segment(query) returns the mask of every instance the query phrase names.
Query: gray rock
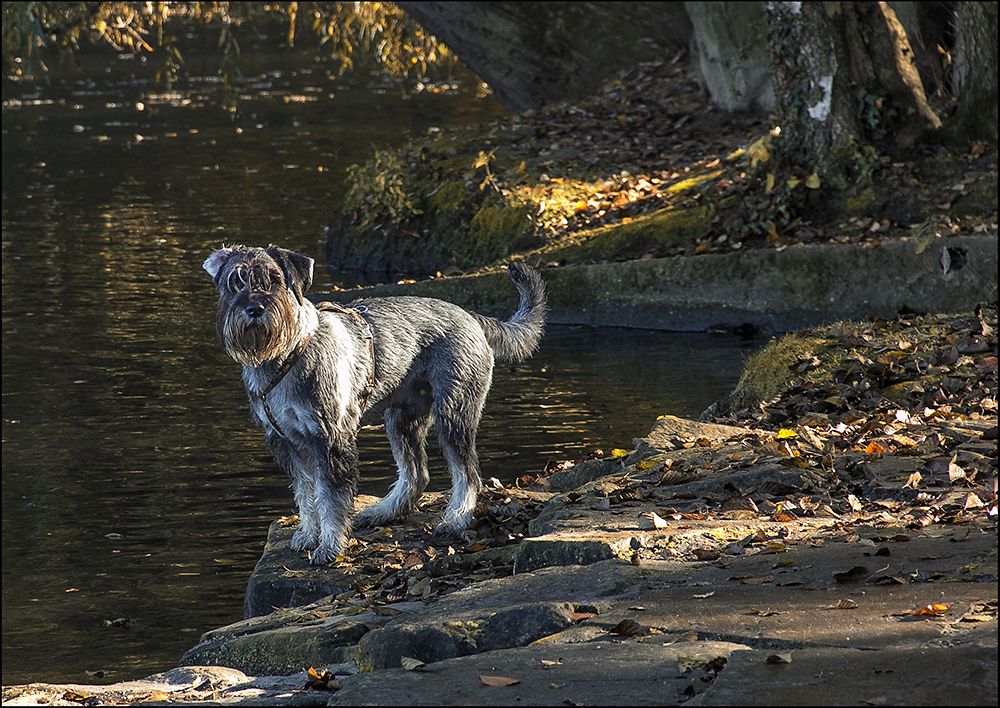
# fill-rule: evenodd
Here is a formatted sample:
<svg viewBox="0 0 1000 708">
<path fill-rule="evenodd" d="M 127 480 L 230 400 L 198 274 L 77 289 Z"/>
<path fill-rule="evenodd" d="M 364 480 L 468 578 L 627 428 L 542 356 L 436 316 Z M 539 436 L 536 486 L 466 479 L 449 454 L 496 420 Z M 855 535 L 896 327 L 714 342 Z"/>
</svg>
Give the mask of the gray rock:
<svg viewBox="0 0 1000 708">
<path fill-rule="evenodd" d="M 332 618 L 334 620 L 304 627 L 293 624 L 250 634 L 217 634 L 212 638 L 199 644 L 184 654 L 180 661 L 181 666 L 212 665 L 234 668 L 251 675 L 292 675 L 310 667 L 341 663 L 354 658 L 352 649 L 371 628 L 362 622 L 347 621 L 342 618 Z"/>
<path fill-rule="evenodd" d="M 399 667 L 402 656 L 409 657 L 428 663 L 476 653 L 477 646 L 469 628 L 463 623 L 443 620 L 437 616 L 430 621 L 419 623 L 399 623 L 370 633 L 361 639 L 358 648 L 358 666 L 365 671 Z M 478 628 L 473 623 L 470 630 L 474 631 Z"/>
</svg>

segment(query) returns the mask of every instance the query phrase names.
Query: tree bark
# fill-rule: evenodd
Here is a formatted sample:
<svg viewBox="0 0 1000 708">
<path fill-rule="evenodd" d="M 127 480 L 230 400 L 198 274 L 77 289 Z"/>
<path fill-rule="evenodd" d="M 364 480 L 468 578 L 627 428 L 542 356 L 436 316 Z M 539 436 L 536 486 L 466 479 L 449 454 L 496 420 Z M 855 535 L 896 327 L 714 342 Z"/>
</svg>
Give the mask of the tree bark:
<svg viewBox="0 0 1000 708">
<path fill-rule="evenodd" d="M 765 2 L 685 2 L 685 8 L 693 25 L 692 60 L 702 86 L 717 106 L 728 111 L 753 111 L 763 114 L 769 113 L 774 106 L 773 73 L 767 47 L 762 38 L 766 33 L 768 15 Z"/>
<path fill-rule="evenodd" d="M 518 112 L 562 100 L 583 98 L 593 93 L 604 82 L 644 61 L 660 59 L 687 46 L 691 30 L 681 2 L 570 3 L 562 2 L 400 2 L 398 6 L 440 40 L 490 86 L 502 106 L 509 111 Z"/>
<path fill-rule="evenodd" d="M 781 123 L 784 152 L 796 165 L 838 174 L 862 144 L 911 146 L 926 129 L 940 127 L 940 120 L 928 106 L 907 37 L 893 10 L 885 3 L 857 3 L 849 2 L 803 3 L 774 2 L 770 4 L 769 42 L 775 69 L 777 108 Z"/>
<path fill-rule="evenodd" d="M 956 11 L 956 49 L 953 82 L 958 98 L 958 107 L 951 126 L 959 140 L 984 139 L 996 143 L 998 119 L 997 56 L 998 5 L 993 2 L 959 2 Z"/>
</svg>

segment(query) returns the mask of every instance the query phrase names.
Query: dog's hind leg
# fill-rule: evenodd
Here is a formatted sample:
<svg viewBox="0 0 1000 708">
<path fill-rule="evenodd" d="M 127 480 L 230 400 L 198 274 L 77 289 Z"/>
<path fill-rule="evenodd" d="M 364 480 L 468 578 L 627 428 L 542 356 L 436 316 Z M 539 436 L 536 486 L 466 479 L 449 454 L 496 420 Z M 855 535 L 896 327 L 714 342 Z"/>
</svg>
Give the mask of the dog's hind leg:
<svg viewBox="0 0 1000 708">
<path fill-rule="evenodd" d="M 413 510 L 421 494 L 429 482 L 428 462 L 425 448 L 426 438 L 431 422 L 429 414 L 391 406 L 384 415 L 386 431 L 398 469 L 398 476 L 387 494 L 382 500 L 358 513 L 357 524 L 371 526 L 382 525 L 403 519 Z"/>
<path fill-rule="evenodd" d="M 435 424 L 443 453 L 448 465 L 452 480 L 452 495 L 441 522 L 435 530 L 436 535 L 459 537 L 471 526 L 478 495 L 482 487 L 476 443 L 476 433 L 490 380 L 486 378 L 486 385 L 480 392 L 468 391 L 466 399 L 456 406 L 453 402 L 436 407 Z"/>
</svg>

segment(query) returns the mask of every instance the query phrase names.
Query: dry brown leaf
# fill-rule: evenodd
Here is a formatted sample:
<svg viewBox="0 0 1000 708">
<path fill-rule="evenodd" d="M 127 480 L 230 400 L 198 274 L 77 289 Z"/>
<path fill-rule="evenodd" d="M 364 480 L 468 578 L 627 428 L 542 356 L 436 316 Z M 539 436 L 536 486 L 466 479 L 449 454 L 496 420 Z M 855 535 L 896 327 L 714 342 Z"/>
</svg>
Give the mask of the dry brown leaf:
<svg viewBox="0 0 1000 708">
<path fill-rule="evenodd" d="M 650 627 L 641 624 L 631 618 L 620 621 L 616 626 L 609 630 L 610 633 L 617 634 L 621 636 L 647 636 L 651 634 Z"/>
<path fill-rule="evenodd" d="M 964 508 L 967 510 L 971 508 L 982 508 L 987 505 L 979 498 L 977 494 L 970 492 L 967 496 L 964 502 Z"/>
<path fill-rule="evenodd" d="M 835 580 L 839 583 L 857 583 L 867 578 L 871 573 L 870 569 L 864 566 L 855 566 L 848 570 L 833 573 Z"/>
<path fill-rule="evenodd" d="M 956 464 L 957 455 L 951 459 L 948 468 L 948 473 L 949 481 L 953 483 L 966 478 L 966 473 L 960 466 Z"/>
<path fill-rule="evenodd" d="M 847 599 L 841 599 L 837 605 L 837 609 L 855 609 L 859 608 L 859 604 L 855 601 L 849 598 Z"/>
<path fill-rule="evenodd" d="M 639 529 L 643 530 L 656 529 L 662 529 L 667 527 L 667 521 L 654 512 L 645 512 L 639 515 Z"/>
<path fill-rule="evenodd" d="M 479 675 L 478 678 L 485 686 L 499 687 L 515 685 L 521 682 L 520 680 L 507 677 L 497 676 Z"/>
<path fill-rule="evenodd" d="M 744 579 L 739 580 L 739 584 L 744 585 L 751 585 L 764 584 L 768 583 L 773 582 L 775 576 L 771 575 L 765 575 L 767 576 L 752 577 Z"/>
</svg>

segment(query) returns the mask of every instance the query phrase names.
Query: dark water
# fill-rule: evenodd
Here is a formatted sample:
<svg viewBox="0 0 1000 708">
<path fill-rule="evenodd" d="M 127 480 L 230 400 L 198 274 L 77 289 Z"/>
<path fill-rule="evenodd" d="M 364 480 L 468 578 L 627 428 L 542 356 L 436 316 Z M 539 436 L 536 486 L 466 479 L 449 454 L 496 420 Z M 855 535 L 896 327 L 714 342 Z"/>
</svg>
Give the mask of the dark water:
<svg viewBox="0 0 1000 708">
<path fill-rule="evenodd" d="M 343 168 L 371 151 L 432 129 L 486 121 L 500 115 L 494 99 L 478 97 L 469 76 L 455 90 L 402 94 L 399 87 L 331 79 L 321 65 L 307 72 L 273 68 L 264 72 L 245 67 L 256 93 L 244 98 L 234 122 L 219 111 L 216 84 L 209 77 L 163 95 L 121 71 L 98 81 L 64 80 L 3 102 L 3 683 L 119 681 L 166 670 L 209 629 L 240 619 L 245 581 L 258 558 L 270 519 L 294 512 L 286 481 L 265 452 L 258 432 L 250 428 L 238 367 L 217 349 L 213 327 L 216 295 L 200 262 L 223 242 L 278 243 L 323 259 L 323 227 L 339 195 Z M 552 328 L 536 358 L 515 370 L 498 371 L 479 438 L 484 475 L 507 480 L 542 469 L 548 460 L 581 457 L 595 447 L 628 447 L 661 414 L 695 415 L 732 386 L 747 348 L 734 340 L 651 332 Z M 384 492 L 393 464 L 380 431 L 361 434 L 366 492 Z M 316 290 L 351 276 L 318 273 Z"/>
</svg>

